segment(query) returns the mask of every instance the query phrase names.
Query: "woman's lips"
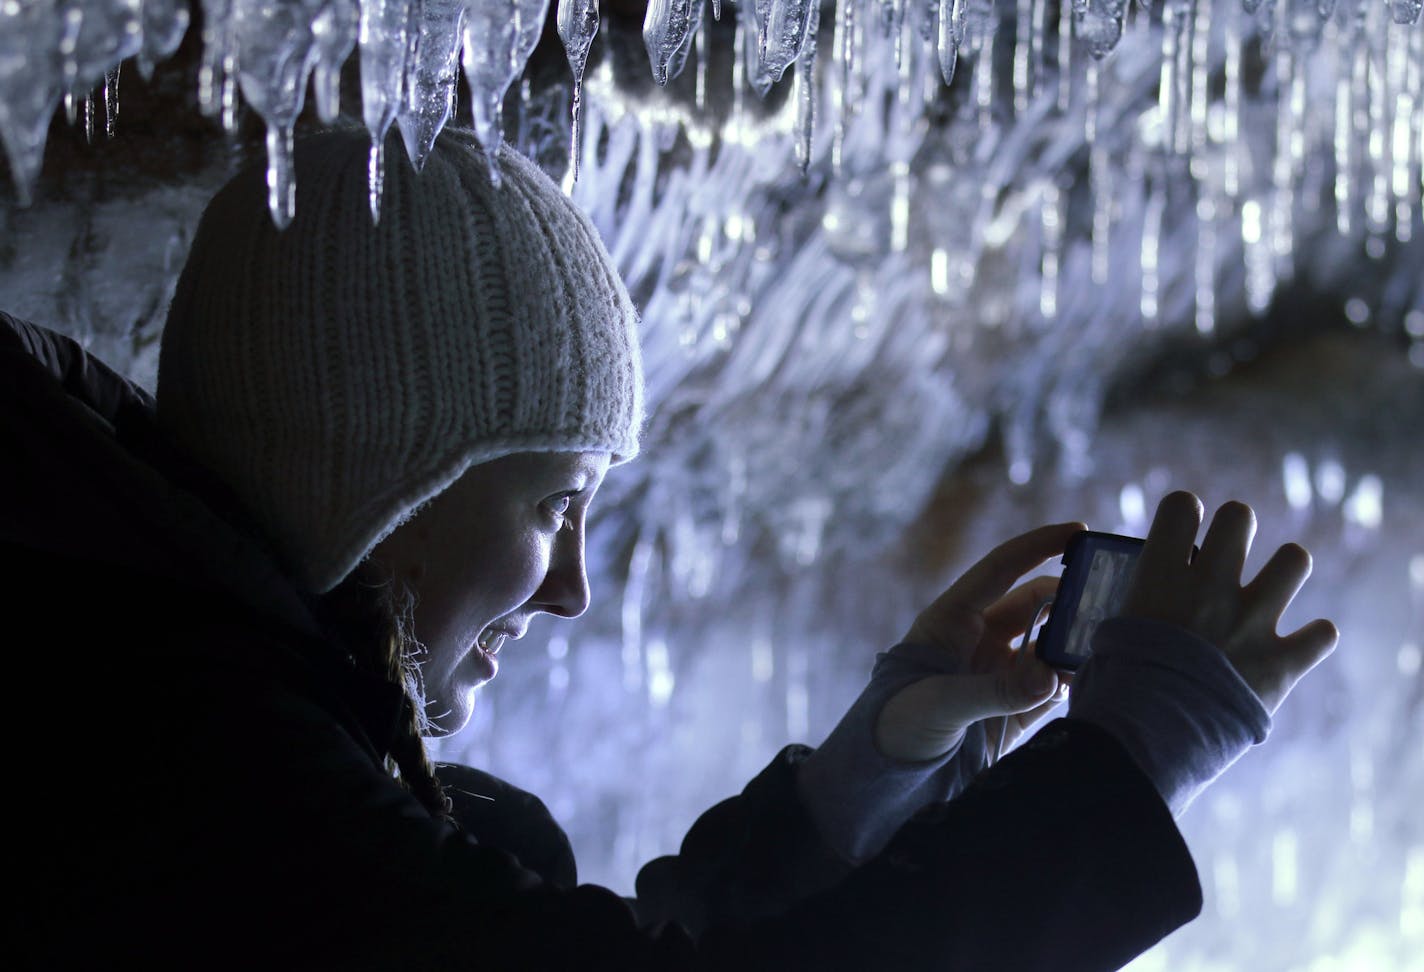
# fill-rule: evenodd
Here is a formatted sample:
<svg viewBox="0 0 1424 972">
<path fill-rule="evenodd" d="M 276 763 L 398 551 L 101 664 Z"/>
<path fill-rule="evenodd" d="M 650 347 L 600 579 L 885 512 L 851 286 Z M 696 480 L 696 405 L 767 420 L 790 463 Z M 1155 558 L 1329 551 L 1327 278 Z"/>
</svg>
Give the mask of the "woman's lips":
<svg viewBox="0 0 1424 972">
<path fill-rule="evenodd" d="M 507 640 L 517 639 L 523 633 L 507 629 L 490 627 L 481 633 L 468 655 L 471 665 L 477 669 L 477 677 L 480 682 L 486 682 L 496 676 L 498 669 L 497 655 Z"/>
<path fill-rule="evenodd" d="M 477 642 L 467 656 L 467 662 L 474 670 L 477 683 L 486 682 L 494 678 L 498 670 L 498 662 L 494 652 L 486 649 Z"/>
</svg>

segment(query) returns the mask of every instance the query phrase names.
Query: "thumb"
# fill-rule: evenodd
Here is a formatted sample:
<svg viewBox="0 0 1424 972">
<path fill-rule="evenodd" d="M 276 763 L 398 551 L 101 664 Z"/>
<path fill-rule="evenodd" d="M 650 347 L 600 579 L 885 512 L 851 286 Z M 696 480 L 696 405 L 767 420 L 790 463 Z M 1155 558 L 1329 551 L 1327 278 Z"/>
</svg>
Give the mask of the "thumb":
<svg viewBox="0 0 1424 972">
<path fill-rule="evenodd" d="M 1022 713 L 1032 710 L 1055 696 L 1059 687 L 1059 678 L 1054 670 L 1036 659 L 1024 659 L 1023 663 L 989 673 L 967 677 L 960 689 L 962 710 L 973 713 L 970 722 L 988 718 Z"/>
<path fill-rule="evenodd" d="M 876 729 L 876 744 L 884 755 L 907 761 L 923 760 L 938 757 L 956 745 L 961 733 L 970 725 L 983 719 L 1031 711 L 1055 695 L 1058 688 L 1058 678 L 1054 670 L 1035 660 L 991 673 L 929 676 L 906 686 L 889 699 L 881 710 Z"/>
</svg>

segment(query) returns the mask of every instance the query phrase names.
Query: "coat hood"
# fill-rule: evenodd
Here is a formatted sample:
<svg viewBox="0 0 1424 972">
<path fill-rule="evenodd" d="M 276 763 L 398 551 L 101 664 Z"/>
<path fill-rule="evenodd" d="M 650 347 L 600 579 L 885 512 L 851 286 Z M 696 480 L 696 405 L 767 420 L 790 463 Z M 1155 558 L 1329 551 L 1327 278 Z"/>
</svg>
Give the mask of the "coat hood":
<svg viewBox="0 0 1424 972">
<path fill-rule="evenodd" d="M 243 527 L 244 514 L 219 482 L 174 449 L 156 427 L 153 396 L 96 359 L 72 339 L 0 312 L 0 453 L 6 457 L 7 472 L 0 480 L 0 543 L 16 548 L 15 555 L 33 554 L 150 580 L 154 585 L 230 599 L 302 634 L 315 635 L 321 631 L 306 601 L 270 557 L 255 533 Z"/>
</svg>

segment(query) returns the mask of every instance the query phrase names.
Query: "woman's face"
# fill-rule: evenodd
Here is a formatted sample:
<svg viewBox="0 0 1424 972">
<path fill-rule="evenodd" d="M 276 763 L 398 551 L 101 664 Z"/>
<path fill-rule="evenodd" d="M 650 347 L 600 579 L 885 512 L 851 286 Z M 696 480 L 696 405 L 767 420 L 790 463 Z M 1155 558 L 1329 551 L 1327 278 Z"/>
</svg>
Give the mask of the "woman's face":
<svg viewBox="0 0 1424 972">
<path fill-rule="evenodd" d="M 382 574 L 404 584 L 416 597 L 411 618 L 413 633 L 428 651 L 420 659 L 427 699 L 426 710 L 433 733 L 446 735 L 465 727 L 472 710 L 474 689 L 495 676 L 499 651 L 509 641 L 522 637 L 535 614 L 547 613 L 570 619 L 582 614 L 590 602 L 584 556 L 584 522 L 587 509 L 609 466 L 608 453 L 527 452 L 514 454 L 474 466 L 374 548 L 371 559 Z"/>
</svg>

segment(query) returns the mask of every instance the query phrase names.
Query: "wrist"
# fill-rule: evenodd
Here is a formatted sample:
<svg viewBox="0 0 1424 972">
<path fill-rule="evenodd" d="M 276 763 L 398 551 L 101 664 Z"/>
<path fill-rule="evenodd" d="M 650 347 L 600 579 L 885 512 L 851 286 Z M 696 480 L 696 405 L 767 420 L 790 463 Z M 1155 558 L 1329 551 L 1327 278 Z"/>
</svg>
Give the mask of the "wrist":
<svg viewBox="0 0 1424 972">
<path fill-rule="evenodd" d="M 1122 617 L 1102 624 L 1094 638 L 1093 655 L 1075 679 L 1069 717 L 1093 723 L 1114 735 L 1152 781 L 1175 815 L 1179 815 L 1202 789 L 1223 772 L 1253 744 L 1265 741 L 1271 719 L 1262 704 L 1220 651 L 1189 632 L 1170 623 Z"/>
</svg>

